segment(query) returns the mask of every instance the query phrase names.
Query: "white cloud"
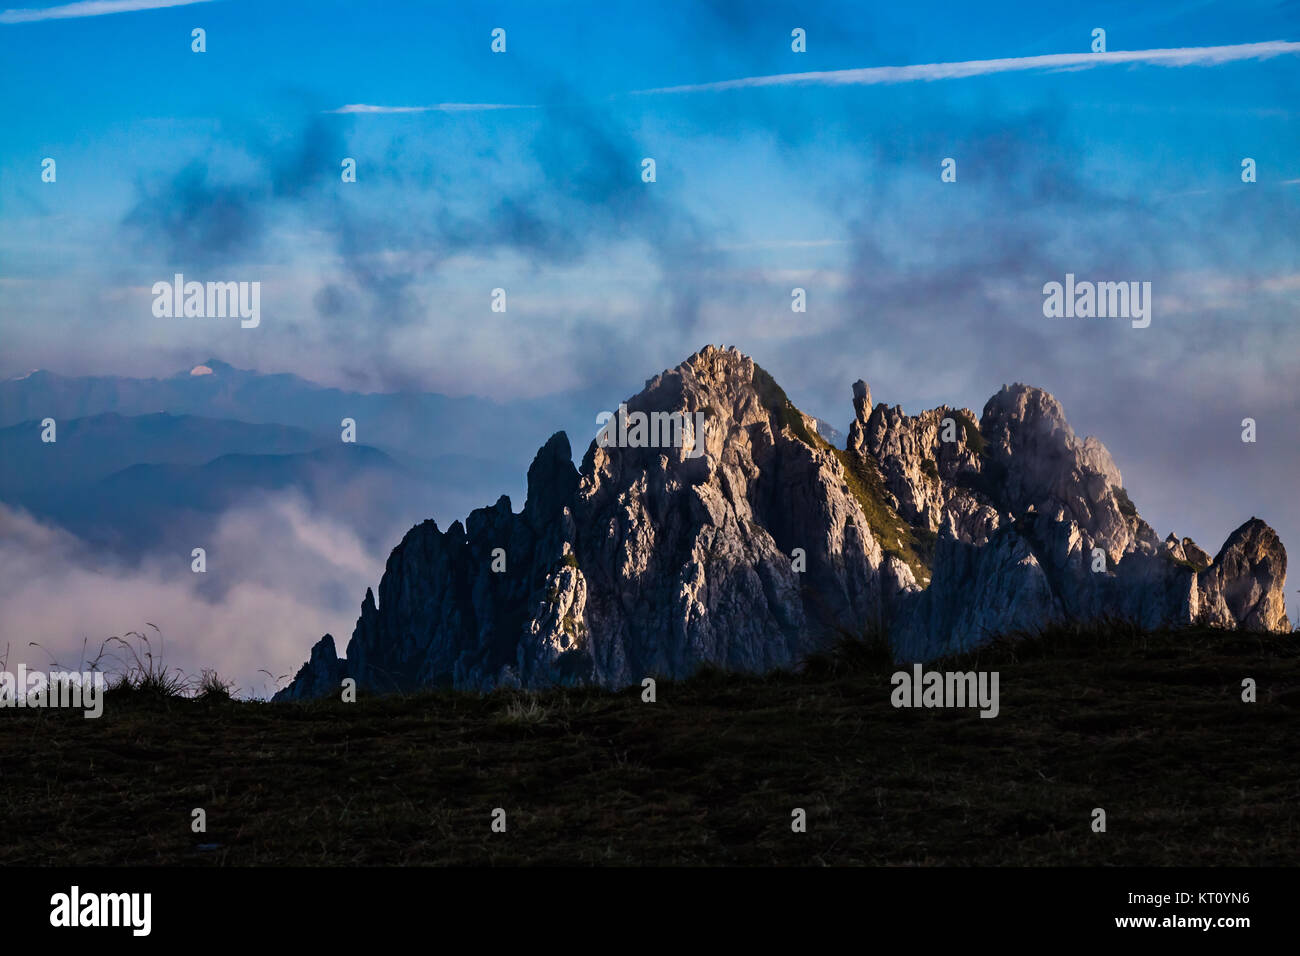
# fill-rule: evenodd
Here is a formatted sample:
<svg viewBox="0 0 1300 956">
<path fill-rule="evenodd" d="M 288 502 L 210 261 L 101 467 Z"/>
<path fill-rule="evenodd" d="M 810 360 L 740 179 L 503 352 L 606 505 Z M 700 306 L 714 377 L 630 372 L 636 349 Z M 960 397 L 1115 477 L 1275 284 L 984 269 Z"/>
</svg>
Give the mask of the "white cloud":
<svg viewBox="0 0 1300 956">
<path fill-rule="evenodd" d="M 1174 67 L 1194 65 L 1207 66 L 1237 61 L 1266 59 L 1281 55 L 1300 53 L 1300 43 L 1287 41 L 1268 41 L 1257 43 L 1209 47 L 1197 47 L 1097 53 L 1070 53 L 996 59 L 864 68 L 843 70 L 769 75 L 698 84 L 634 91 L 639 94 L 702 92 L 774 86 L 820 85 L 825 86 L 874 85 L 961 78 L 1009 72 L 1036 70 L 1077 70 L 1123 63 Z"/>
<path fill-rule="evenodd" d="M 400 114 L 430 112 L 474 112 L 498 110 L 537 109 L 535 105 L 525 104 L 464 103 L 439 103 L 439 104 L 416 106 L 387 106 L 367 104 L 349 104 L 333 110 L 323 111 L 334 114 Z"/>
<path fill-rule="evenodd" d="M 11 9 L 0 12 L 0 23 L 18 23 L 60 19 L 81 18 L 191 5 L 211 0 L 83 0 L 79 2 L 44 8 Z"/>
<path fill-rule="evenodd" d="M 715 248 L 722 251 L 740 251 L 758 249 L 785 249 L 822 248 L 847 245 L 850 241 L 846 239 L 786 240 L 775 239 L 736 243 L 724 243 L 716 245 Z"/>
<path fill-rule="evenodd" d="M 210 667 L 235 683 L 242 693 L 264 696 L 277 689 L 260 669 L 290 678 L 323 633 L 333 633 L 340 655 L 344 652 L 366 586 L 373 586 L 382 571 L 386 554 L 368 550 L 352 530 L 326 516 L 312 513 L 297 494 L 290 492 L 236 506 L 221 517 L 208 541 L 208 575 L 193 574 L 188 553 L 150 555 L 140 566 L 123 565 L 62 529 L 0 504 L 0 655 L 12 670 L 19 662 L 43 666 L 54 659 L 59 665 L 78 668 L 97 653 L 105 639 L 132 631 L 148 633 L 154 653 L 166 667 L 193 676 Z M 204 590 L 224 581 L 218 595 Z"/>
</svg>

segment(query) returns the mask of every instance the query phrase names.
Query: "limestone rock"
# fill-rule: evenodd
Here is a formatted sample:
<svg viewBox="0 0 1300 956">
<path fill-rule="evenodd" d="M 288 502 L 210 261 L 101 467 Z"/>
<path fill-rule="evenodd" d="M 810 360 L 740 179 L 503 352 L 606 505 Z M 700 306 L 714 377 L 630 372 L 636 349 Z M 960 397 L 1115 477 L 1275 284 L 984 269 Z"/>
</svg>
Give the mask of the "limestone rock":
<svg viewBox="0 0 1300 956">
<path fill-rule="evenodd" d="M 1285 611 L 1286 552 L 1276 533 L 1262 521 L 1253 517 L 1232 533 L 1215 557 L 1212 565 L 1198 575 L 1206 616 L 1214 623 L 1239 626 L 1251 631 L 1289 631 L 1291 626 Z"/>
<path fill-rule="evenodd" d="M 882 581 L 891 592 L 915 583 L 892 567 L 882 576 L 883 555 L 833 449 L 816 436 L 816 422 L 796 410 L 769 375 L 734 349 L 707 347 L 674 369 L 657 376 L 626 403 L 628 413 L 702 414 L 701 455 L 685 441 L 670 447 L 589 446 L 580 471 L 573 468 L 567 438 L 553 435 L 529 468 L 527 504 L 514 515 L 506 498 L 442 532 L 430 521 L 411 530 L 389 558 L 376 601 L 368 591 L 343 667 L 364 686 L 379 691 L 441 685 L 483 691 L 515 680 L 528 687 L 583 683 L 625 687 L 647 676 L 686 677 L 704 663 L 750 672 L 790 666 L 844 634 L 860 634 L 879 625 L 883 614 Z M 309 668 L 283 697 L 302 696 L 315 678 Z M 508 571 L 491 571 L 493 548 L 505 549 Z"/>
<path fill-rule="evenodd" d="M 334 694 L 344 676 L 373 692 L 443 686 L 474 690 L 584 684 L 623 688 L 648 676 L 685 677 L 704 664 L 750 672 L 789 667 L 842 637 L 886 633 L 899 660 L 922 660 L 973 647 L 999 634 L 1037 630 L 1057 620 L 1121 617 L 1152 627 L 1202 622 L 1254 630 L 1289 630 L 1285 609 L 1286 550 L 1268 525 L 1253 518 L 1232 534 L 1213 559 L 1188 538 L 1159 538 L 1129 500 L 1118 468 L 1100 440 L 1075 436 L 1057 399 L 1030 385 L 1005 386 L 987 402 L 977 423 L 973 411 L 944 406 L 911 416 L 874 400 L 865 381 L 852 386 L 854 418 L 843 450 L 821 437 L 817 420 L 801 413 L 768 374 L 736 349 L 709 346 L 652 380 L 625 404 L 629 422 L 645 419 L 611 446 L 593 441 L 576 469 L 567 436 L 557 432 L 542 446 L 529 469 L 526 503 L 517 514 L 506 497 L 442 531 L 430 520 L 411 529 L 389 558 L 376 595 L 368 589 L 343 660 L 326 634 L 279 700 Z"/>
<path fill-rule="evenodd" d="M 306 699 L 322 697 L 341 693 L 342 681 L 346 674 L 343 663 L 338 659 L 334 638 L 327 633 L 311 649 L 309 661 L 301 667 L 292 683 L 276 695 L 276 699 Z"/>
</svg>

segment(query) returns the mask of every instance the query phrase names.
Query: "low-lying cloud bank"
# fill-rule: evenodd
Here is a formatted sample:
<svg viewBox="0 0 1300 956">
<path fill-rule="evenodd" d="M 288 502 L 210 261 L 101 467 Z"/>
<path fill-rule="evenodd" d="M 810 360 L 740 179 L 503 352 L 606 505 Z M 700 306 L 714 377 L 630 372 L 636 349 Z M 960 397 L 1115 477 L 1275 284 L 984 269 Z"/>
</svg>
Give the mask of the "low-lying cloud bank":
<svg viewBox="0 0 1300 956">
<path fill-rule="evenodd" d="M 151 555 L 137 567 L 119 563 L 59 528 L 39 522 L 26 513 L 0 504 L 0 655 L 8 651 L 8 665 L 49 666 L 52 658 L 61 666 L 78 668 L 97 654 L 106 639 L 133 631 L 147 633 L 155 659 L 192 676 L 209 667 L 235 684 L 241 696 L 270 696 L 279 678 L 301 665 L 302 648 L 327 631 L 347 641 L 366 587 L 377 582 L 387 555 L 367 548 L 351 529 L 311 510 L 297 494 L 287 493 L 231 509 L 221 517 L 207 552 L 207 571 L 194 573 L 189 554 Z"/>
</svg>

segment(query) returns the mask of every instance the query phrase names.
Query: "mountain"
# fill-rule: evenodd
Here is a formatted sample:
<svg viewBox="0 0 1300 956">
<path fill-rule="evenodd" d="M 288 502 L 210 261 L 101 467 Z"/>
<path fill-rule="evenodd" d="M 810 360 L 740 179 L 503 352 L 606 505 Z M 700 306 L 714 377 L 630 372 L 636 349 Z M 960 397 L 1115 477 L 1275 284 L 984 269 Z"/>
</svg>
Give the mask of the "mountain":
<svg viewBox="0 0 1300 956">
<path fill-rule="evenodd" d="M 467 479 L 487 473 L 477 460 L 454 455 L 434 462 L 435 479 L 415 473 L 380 450 L 361 445 L 337 443 L 306 452 L 287 454 L 226 454 L 200 464 L 144 463 L 130 465 L 102 478 L 32 490 L 7 501 L 68 530 L 88 544 L 129 560 L 137 560 L 150 552 L 188 553 L 196 543 L 209 543 L 220 520 L 232 508 L 257 505 L 275 492 L 291 492 L 312 511 L 353 530 L 364 544 L 377 551 L 391 542 L 392 536 L 435 508 L 468 503 Z"/>
<path fill-rule="evenodd" d="M 491 448 L 499 451 L 495 461 L 510 465 L 516 476 L 527 458 L 515 459 L 516 449 L 534 447 L 536 435 L 570 408 L 573 396 L 558 396 L 545 400 L 498 403 L 479 398 L 456 398 L 428 392 L 364 393 L 324 387 L 291 374 L 269 374 L 239 369 L 214 358 L 165 378 L 140 379 L 116 376 L 66 377 L 42 369 L 0 383 L 0 429 L 53 417 L 62 429 L 64 422 L 112 413 L 128 417 L 160 413 L 294 427 L 337 442 L 344 417 L 356 421 L 358 442 L 380 448 L 409 467 L 424 471 L 431 461 L 457 451 L 471 450 L 482 459 Z"/>
<path fill-rule="evenodd" d="M 40 370 L 0 383 L 0 502 L 21 507 L 129 558 L 207 535 L 220 508 L 254 501 L 262 491 L 296 487 L 367 540 L 384 535 L 379 545 L 391 543 L 391 521 L 407 526 L 417 516 L 463 515 L 479 503 L 485 488 L 494 493 L 515 490 L 543 425 L 595 404 L 588 395 L 565 395 L 539 401 L 506 403 L 417 392 L 363 393 L 323 387 L 290 374 L 265 374 L 212 359 L 166 378 L 68 377 Z M 380 458 L 338 451 L 344 418 L 355 421 L 357 444 L 383 453 Z M 50 417 L 57 423 L 57 442 L 41 442 L 41 422 Z M 326 454 L 337 474 L 324 473 L 312 453 Z M 247 456 L 245 461 L 207 467 L 227 456 Z"/>
<path fill-rule="evenodd" d="M 110 413 L 59 422 L 56 442 L 43 443 L 38 420 L 0 429 L 0 502 L 23 509 L 121 557 L 134 560 L 153 550 L 188 554 L 195 542 L 207 542 L 225 510 L 262 501 L 269 492 L 292 490 L 309 506 L 354 529 L 374 548 L 392 540 L 376 538 L 423 516 L 443 498 L 456 502 L 468 473 L 491 474 L 490 468 L 458 455 L 428 463 L 427 470 L 415 473 L 381 451 L 359 444 L 343 444 L 336 435 L 319 436 L 299 428 L 159 413 L 135 416 Z"/>
<path fill-rule="evenodd" d="M 341 444 L 304 453 L 279 455 L 228 454 L 200 465 L 136 464 L 70 492 L 63 488 L 30 500 L 29 509 L 37 516 L 52 520 L 90 544 L 132 559 L 148 551 L 171 550 L 187 555 L 193 544 L 210 542 L 216 522 L 230 508 L 263 500 L 268 493 L 293 490 L 305 504 L 364 535 L 365 529 L 391 528 L 395 519 L 431 505 L 429 486 L 375 448 Z M 382 543 L 366 539 L 367 543 L 378 548 Z"/>
<path fill-rule="evenodd" d="M 1234 532 L 1212 560 L 1190 540 L 1160 539 L 1131 504 L 1110 455 L 1099 441 L 1075 436 L 1053 396 L 1025 385 L 1005 387 L 987 403 L 978 422 L 970 410 L 943 407 L 915 416 L 873 402 L 865 382 L 853 386 L 854 417 L 845 449 L 831 446 L 765 371 L 735 349 L 709 346 L 653 379 L 626 404 L 628 413 L 703 415 L 703 436 L 675 447 L 603 447 L 593 440 L 577 470 L 565 434 L 553 435 L 529 467 L 526 505 L 516 514 L 506 496 L 442 531 L 433 520 L 414 526 L 389 556 L 377 599 L 368 589 L 344 659 L 326 634 L 280 700 L 335 693 L 344 676 L 375 692 L 441 685 L 474 690 L 591 683 L 621 688 L 649 676 L 684 677 L 705 664 L 749 672 L 789 667 L 843 636 L 885 636 L 898 660 L 923 660 L 977 646 L 996 634 L 1036 629 L 1054 621 L 1115 614 L 1149 625 L 1199 622 L 1261 630 L 1289 630 L 1284 608 L 1286 552 L 1269 526 L 1253 518 Z"/>
<path fill-rule="evenodd" d="M 870 390 L 861 381 L 855 385 L 855 418 L 848 442 L 856 460 L 877 467 L 889 498 L 909 526 L 937 533 L 929 588 L 901 605 L 889 631 L 896 655 L 906 659 L 923 659 L 971 647 L 998 633 L 1041 628 L 1046 621 L 1122 617 L 1149 628 L 1193 622 L 1271 631 L 1290 630 L 1284 606 L 1286 555 L 1279 538 L 1264 522 L 1252 518 L 1233 533 L 1213 559 L 1190 539 L 1160 538 L 1140 516 L 1123 488 L 1121 474 L 1100 440 L 1075 436 L 1057 399 L 1040 389 L 1018 384 L 1004 388 L 987 402 L 977 426 L 970 410 L 943 407 L 911 417 L 889 406 L 871 406 Z M 944 441 L 944 420 L 953 422 L 956 441 Z"/>
<path fill-rule="evenodd" d="M 824 439 L 832 445 L 838 447 L 842 447 L 845 437 L 844 433 L 828 422 L 823 419 L 814 417 L 817 432 L 820 437 Z"/>
<path fill-rule="evenodd" d="M 44 495 L 54 488 L 97 481 L 134 464 L 198 465 L 228 454 L 273 455 L 303 453 L 325 445 L 326 439 L 298 428 L 159 413 L 129 417 L 115 412 L 57 421 L 56 442 L 42 442 L 40 419 L 0 428 L 0 500 L 20 504 L 32 493 Z"/>
</svg>

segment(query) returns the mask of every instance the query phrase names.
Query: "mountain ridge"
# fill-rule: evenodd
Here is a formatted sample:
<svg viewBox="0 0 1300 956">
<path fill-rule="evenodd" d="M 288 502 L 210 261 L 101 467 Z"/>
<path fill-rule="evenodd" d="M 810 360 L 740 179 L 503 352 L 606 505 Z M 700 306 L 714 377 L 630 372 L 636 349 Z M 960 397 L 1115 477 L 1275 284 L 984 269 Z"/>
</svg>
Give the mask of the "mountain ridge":
<svg viewBox="0 0 1300 956">
<path fill-rule="evenodd" d="M 443 686 L 474 690 L 592 683 L 617 688 L 653 675 L 684 677 L 706 664 L 750 672 L 791 666 L 841 637 L 886 634 L 898 660 L 923 660 L 969 649 L 1001 633 L 1033 630 L 1054 621 L 1117 614 L 1151 626 L 1198 622 L 1260 630 L 1289 630 L 1284 607 L 1285 551 L 1271 528 L 1255 518 L 1238 528 L 1204 569 L 1194 542 L 1161 541 L 1128 500 L 1118 469 L 1099 440 L 1075 436 L 1057 399 L 1029 385 L 1005 386 L 988 401 L 977 423 L 972 410 L 941 407 L 913 416 L 873 402 L 866 382 L 855 383 L 848 446 L 839 450 L 819 436 L 817 421 L 797 409 L 770 375 L 734 348 L 706 347 L 626 401 L 628 413 L 704 414 L 703 455 L 681 447 L 605 447 L 593 440 L 576 470 L 565 434 L 552 435 L 529 467 L 527 502 L 517 515 L 506 496 L 442 530 L 429 520 L 412 528 L 390 555 L 376 596 L 369 588 L 344 658 L 326 634 L 279 700 L 333 693 L 344 676 L 373 691 Z"/>
</svg>

